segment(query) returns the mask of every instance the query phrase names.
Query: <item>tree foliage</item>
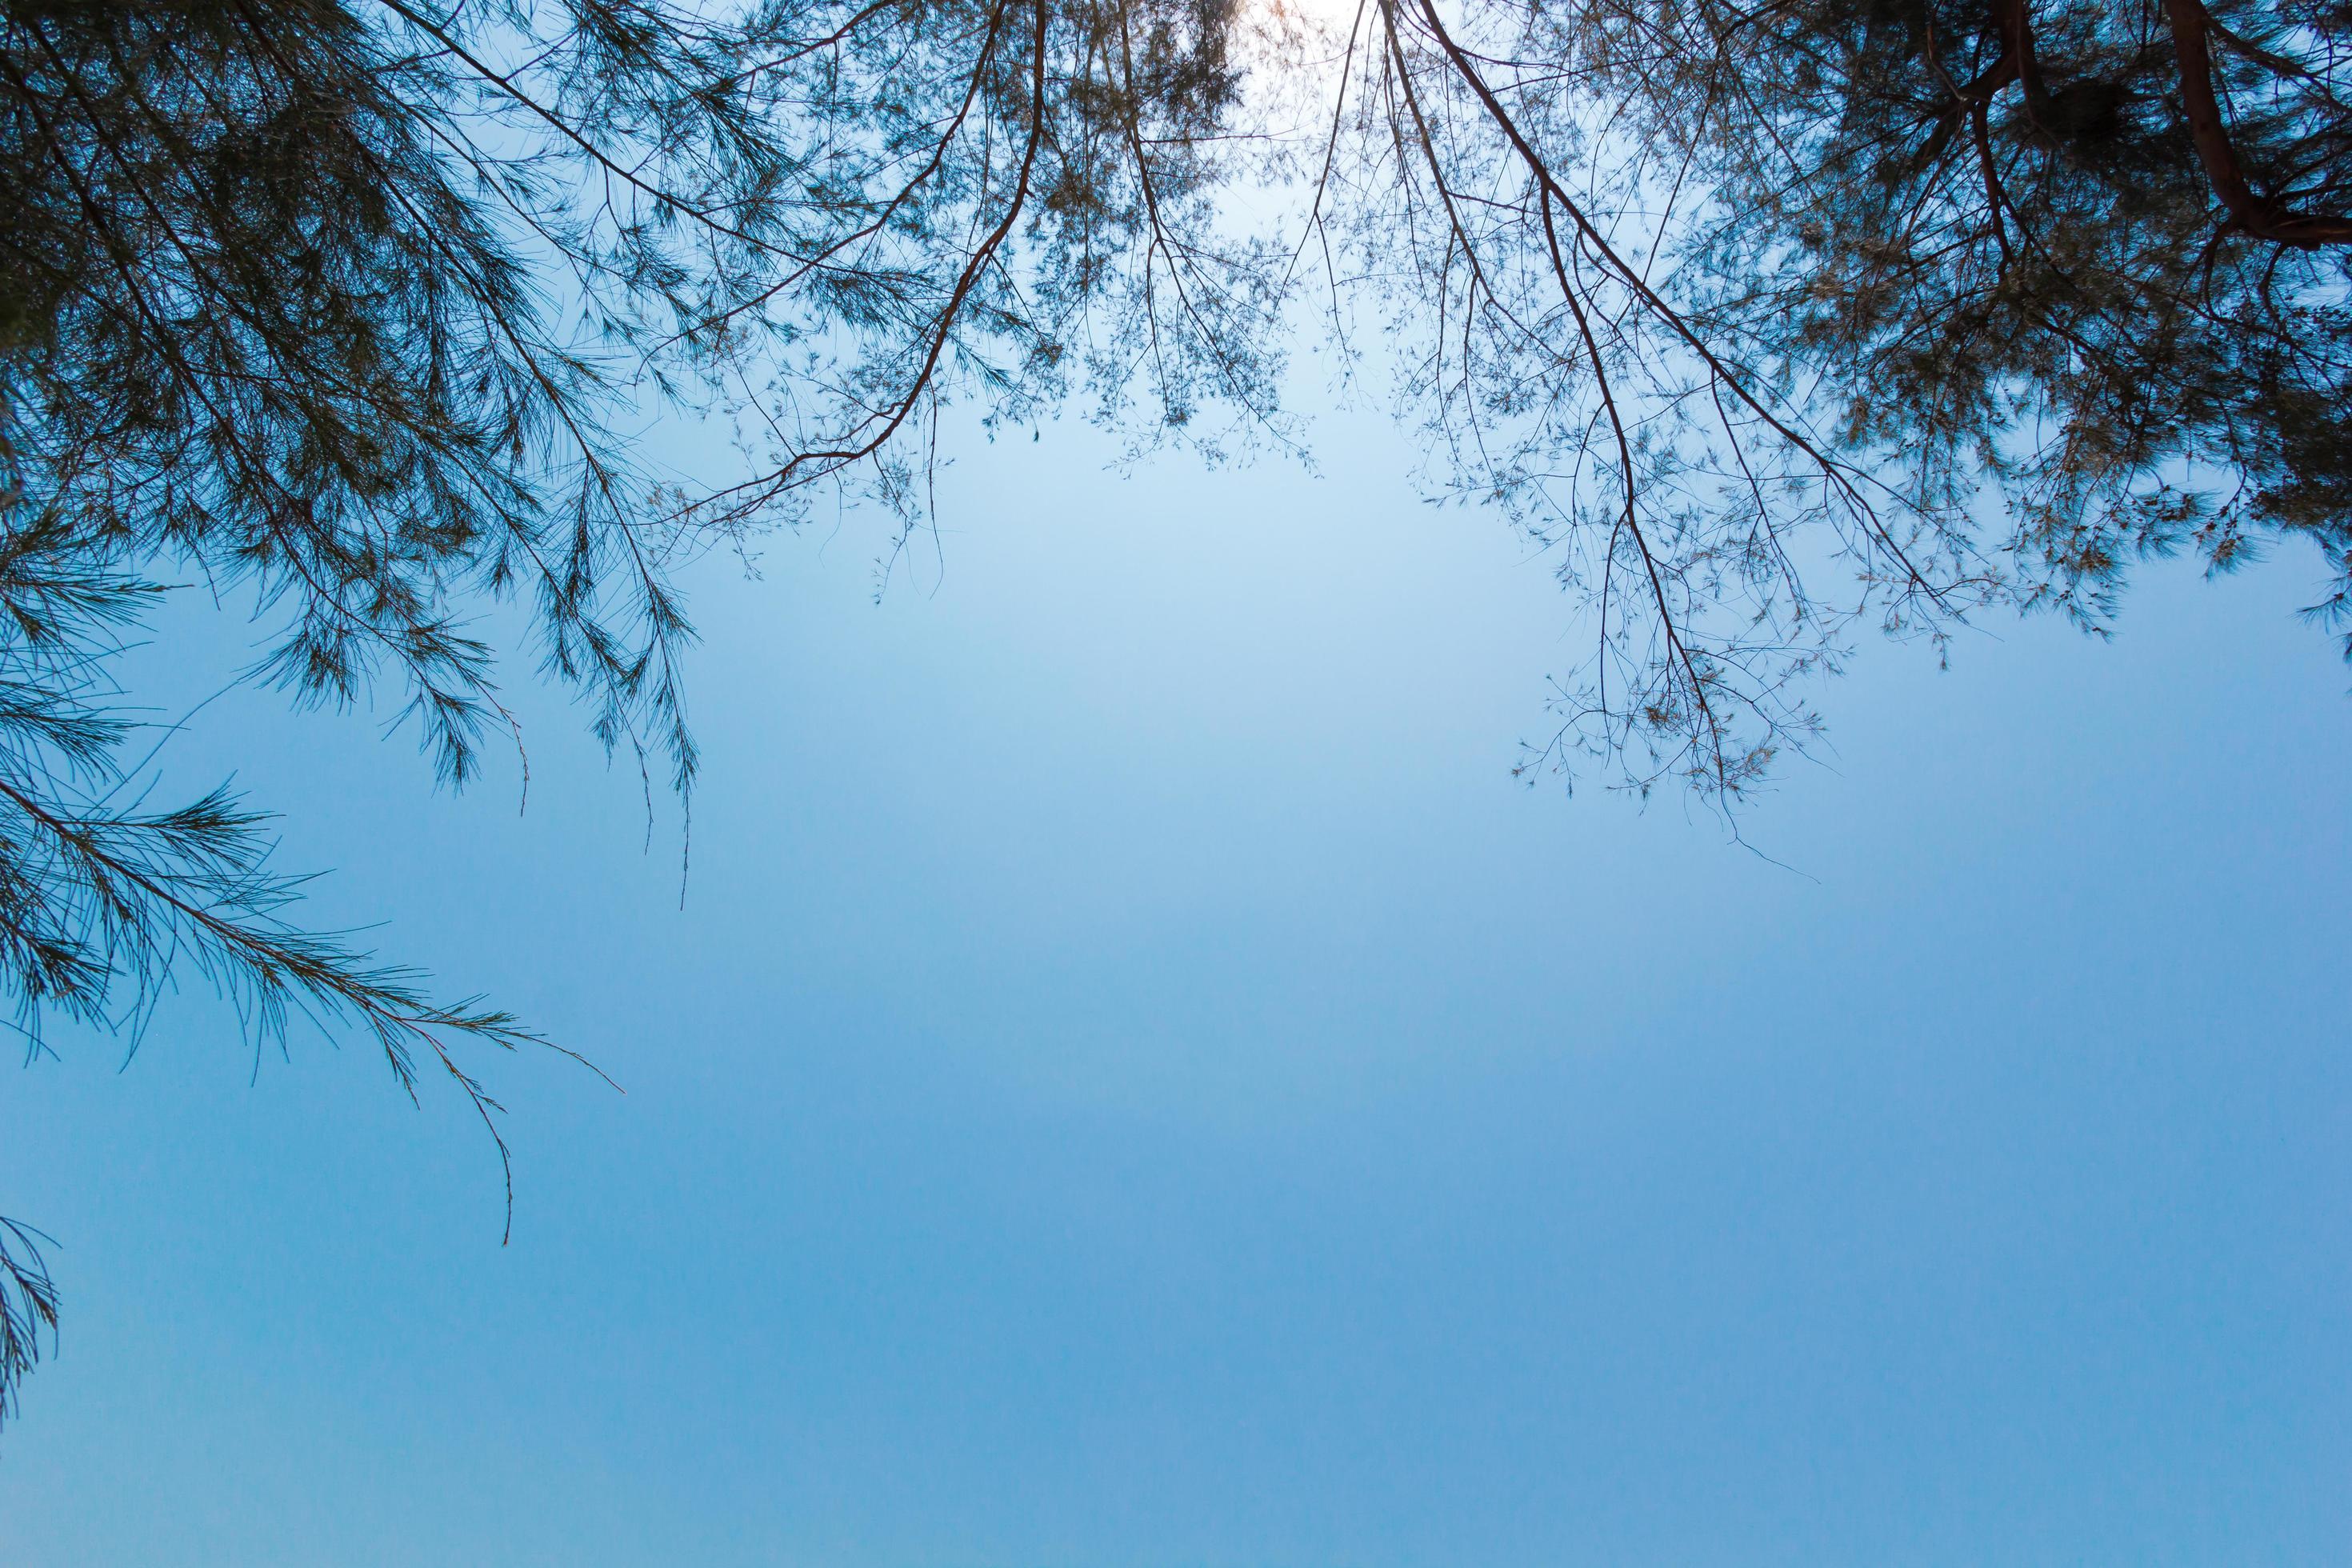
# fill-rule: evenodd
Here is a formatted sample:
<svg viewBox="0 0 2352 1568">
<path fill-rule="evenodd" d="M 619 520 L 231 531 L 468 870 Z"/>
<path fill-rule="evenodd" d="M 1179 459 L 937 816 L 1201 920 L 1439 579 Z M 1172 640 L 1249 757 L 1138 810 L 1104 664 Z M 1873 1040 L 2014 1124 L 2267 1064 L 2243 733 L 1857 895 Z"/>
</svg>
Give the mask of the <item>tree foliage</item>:
<svg viewBox="0 0 2352 1568">
<path fill-rule="evenodd" d="M 1988 601 L 2056 607 L 2103 631 L 2132 561 L 2191 547 L 2226 571 L 2273 535 L 2306 536 L 2324 551 L 2333 586 L 2315 613 L 2341 619 L 2352 552 L 2340 419 L 2346 371 L 2346 121 L 2339 51 L 2348 16 L 2327 7 L 1906 3 L 1903 0 L 1601 0 L 1571 6 L 1374 0 L 1360 13 L 1353 53 L 1360 148 L 1332 165 L 1355 183 L 1361 248 L 1402 232 L 1413 252 L 1394 289 L 1423 350 L 1422 397 L 1446 478 L 1503 500 L 1564 551 L 1563 577 L 1594 603 L 1599 647 L 1548 760 L 1614 759 L 1637 785 L 1669 777 L 1735 795 L 1816 727 L 1798 679 L 1840 657 L 1855 618 L 1933 637 Z"/>
<path fill-rule="evenodd" d="M 496 1109 L 460 1054 L 536 1039 L 494 1008 L 433 1002 L 419 977 L 289 923 L 261 816 L 224 792 L 160 809 L 109 673 L 142 610 L 178 579 L 242 593 L 276 638 L 250 677 L 335 707 L 394 689 L 443 780 L 462 786 L 491 739 L 514 732 L 483 607 L 516 605 L 538 672 L 578 694 L 598 739 L 689 791 L 698 764 L 683 703 L 681 565 L 848 491 L 917 526 L 945 412 L 1017 426 L 1072 405 L 1147 448 L 1294 448 L 1303 433 L 1282 404 L 1289 344 L 1318 332 L 1423 433 L 1429 490 L 1496 507 L 1546 546 L 1588 616 L 1590 658 L 1559 686 L 1559 729 L 1528 763 L 1734 802 L 1818 728 L 1807 694 L 1865 626 L 1936 639 L 1986 605 L 2052 606 L 2103 632 L 2134 561 L 2186 550 L 2227 571 L 2279 538 L 2309 540 L 2326 562 L 2323 620 L 2352 611 L 2352 439 L 2345 434 L 2352 199 L 2351 12 L 2323 0 L 1369 0 L 1324 18 L 1253 0 L 5 0 L 0 29 L 0 965 L 37 1052 L 45 1012 L 135 1034 L 169 975 L 193 965 L 268 1035 L 298 1013 L 362 1028 L 406 1086 L 436 1065 L 486 1117 Z M 0 1236 L 0 1399 L 30 1363 L 56 1303 L 28 1232 Z M 676 477 L 638 459 L 636 433 L 665 409 L 730 418 L 741 441 L 733 471 Z"/>
</svg>

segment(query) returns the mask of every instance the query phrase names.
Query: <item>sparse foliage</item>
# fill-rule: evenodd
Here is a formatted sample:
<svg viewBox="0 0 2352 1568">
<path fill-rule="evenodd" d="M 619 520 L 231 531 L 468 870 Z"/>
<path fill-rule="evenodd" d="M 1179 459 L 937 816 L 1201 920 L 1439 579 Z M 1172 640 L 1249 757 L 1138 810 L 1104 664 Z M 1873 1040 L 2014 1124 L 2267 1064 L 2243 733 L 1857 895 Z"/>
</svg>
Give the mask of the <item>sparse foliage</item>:
<svg viewBox="0 0 2352 1568">
<path fill-rule="evenodd" d="M 2225 571 L 2278 534 L 2316 542 L 2333 584 L 2316 615 L 2341 620 L 2352 571 L 2352 493 L 2339 416 L 2347 384 L 2347 150 L 2343 49 L 2352 16 L 2306 5 L 2032 5 L 2027 0 L 1596 0 L 1576 5 L 1366 0 L 1348 57 L 1354 112 L 1338 121 L 1323 189 L 1344 189 L 1350 237 L 1421 356 L 1412 381 L 1436 447 L 1434 481 L 1498 500 L 1560 553 L 1562 579 L 1593 607 L 1595 658 L 1561 695 L 1566 726 L 1530 764 L 1612 763 L 1634 786 L 1676 777 L 1706 794 L 1735 796 L 1815 730 L 1804 678 L 1840 658 L 1857 621 L 1935 638 L 1987 602 L 2054 606 L 2103 632 L 2133 560 L 2191 548 Z"/>
<path fill-rule="evenodd" d="M 47 1238 L 28 1226 L 0 1217 L 0 1425 L 16 1415 L 18 1388 L 40 1357 L 43 1332 L 54 1337 L 58 1319 L 58 1295 L 38 1243 Z"/>
</svg>

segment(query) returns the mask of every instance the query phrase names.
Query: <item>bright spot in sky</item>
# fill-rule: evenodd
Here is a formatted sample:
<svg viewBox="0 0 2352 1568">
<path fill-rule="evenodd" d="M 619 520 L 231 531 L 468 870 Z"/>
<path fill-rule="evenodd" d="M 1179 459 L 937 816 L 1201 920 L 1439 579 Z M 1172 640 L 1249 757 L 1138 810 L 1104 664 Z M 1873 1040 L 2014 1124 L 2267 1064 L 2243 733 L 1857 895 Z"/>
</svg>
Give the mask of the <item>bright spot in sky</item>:
<svg viewBox="0 0 2352 1568">
<path fill-rule="evenodd" d="M 1343 43 L 1357 23 L 1360 8 L 1368 12 L 1374 0 L 1270 0 L 1279 12 L 1297 17 L 1318 27 L 1335 32 L 1336 41 Z"/>
</svg>

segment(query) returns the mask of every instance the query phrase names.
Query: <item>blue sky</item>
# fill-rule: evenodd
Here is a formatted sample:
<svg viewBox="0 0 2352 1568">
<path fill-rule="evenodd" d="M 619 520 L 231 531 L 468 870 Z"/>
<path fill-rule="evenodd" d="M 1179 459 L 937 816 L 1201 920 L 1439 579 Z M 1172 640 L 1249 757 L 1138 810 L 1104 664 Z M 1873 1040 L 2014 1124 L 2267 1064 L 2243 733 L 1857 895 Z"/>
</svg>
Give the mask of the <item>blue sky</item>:
<svg viewBox="0 0 2352 1568">
<path fill-rule="evenodd" d="M 1836 747 L 1748 814 L 1755 857 L 1680 803 L 1523 788 L 1507 772 L 1580 635 L 1546 570 L 1491 516 L 1418 506 L 1385 427 L 1332 417 L 1318 437 L 1327 473 L 1156 464 L 1121 479 L 1082 430 L 964 452 L 941 486 L 944 538 L 875 605 L 872 523 L 772 542 L 752 583 L 719 563 L 696 574 L 695 715 L 709 757 L 683 910 L 674 812 L 647 851 L 635 773 L 608 771 L 557 701 L 530 696 L 530 805 L 517 816 L 512 771 L 453 801 L 377 720 L 288 717 L 267 693 L 225 698 L 173 750 L 176 778 L 238 782 L 287 808 L 288 864 L 325 868 L 320 918 L 383 922 L 383 946 L 519 1009 L 613 1073 L 625 1096 L 551 1057 L 490 1063 L 518 1161 L 515 1241 L 501 1250 L 496 1162 L 447 1095 L 411 1110 L 367 1053 L 305 1039 L 258 1063 L 198 1000 L 167 1015 L 128 1070 L 103 1043 L 5 1077 L 4 1208 L 56 1233 L 68 1325 L 0 1446 L 0 1560 L 11 1564 L 788 1563 L 827 1564 L 2340 1563 L 2352 1545 L 2352 977 L 2343 961 L 2352 677 L 2291 609 L 2314 595 L 2315 563 L 2295 554 L 2220 585 L 2156 569 L 2105 648 L 2049 622 L 1989 624 L 1940 675 L 1925 649 L 1874 646 L 1822 694 Z M 247 634 L 200 618 L 142 690 L 168 711 L 211 690 Z"/>
</svg>

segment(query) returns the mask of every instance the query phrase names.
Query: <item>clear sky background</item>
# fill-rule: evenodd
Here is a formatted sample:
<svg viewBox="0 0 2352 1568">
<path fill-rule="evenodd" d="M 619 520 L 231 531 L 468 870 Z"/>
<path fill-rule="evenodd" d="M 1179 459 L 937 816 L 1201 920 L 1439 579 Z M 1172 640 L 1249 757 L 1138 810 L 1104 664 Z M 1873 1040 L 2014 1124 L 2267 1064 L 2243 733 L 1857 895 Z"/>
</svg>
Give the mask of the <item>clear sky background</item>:
<svg viewBox="0 0 2352 1568">
<path fill-rule="evenodd" d="M 609 1070 L 625 1097 L 551 1056 L 489 1063 L 517 1156 L 515 1240 L 501 1250 L 496 1161 L 450 1095 L 411 1110 L 367 1050 L 304 1039 L 258 1062 L 201 1002 L 168 1013 L 126 1072 L 114 1047 L 61 1039 L 66 1059 L 0 1074 L 0 1209 L 52 1230 L 68 1323 L 0 1444 L 0 1563 L 999 1565 L 2337 1563 L 2352 1560 L 2352 997 L 2344 942 L 2352 845 L 2352 674 L 2291 614 L 2319 577 L 2297 553 L 2215 587 L 2170 566 L 2147 574 L 2110 647 L 2043 620 L 1964 637 L 1948 675 L 1922 649 L 1874 645 L 1822 695 L 1837 748 L 1748 815 L 1759 858 L 1680 804 L 1518 785 L 1507 771 L 1585 636 L 1537 559 L 1493 517 L 1417 506 L 1385 426 L 1327 419 L 1319 480 L 1279 463 L 1206 476 L 1176 460 L 1121 479 L 1082 430 L 966 450 L 941 487 L 944 541 L 875 605 L 873 524 L 774 541 L 753 584 L 719 563 L 696 574 L 695 712 L 709 757 L 683 911 L 674 811 L 647 851 L 635 772 L 607 770 L 559 704 L 530 697 L 530 801 L 518 817 L 512 768 L 453 801 L 376 719 L 292 718 L 266 692 L 215 702 L 168 753 L 177 780 L 238 782 L 289 809 L 287 863 L 323 868 L 319 919 L 383 921 L 383 946 L 513 1006 Z M 213 619 L 151 662 L 145 696 L 174 712 L 215 685 L 247 634 Z"/>
</svg>

